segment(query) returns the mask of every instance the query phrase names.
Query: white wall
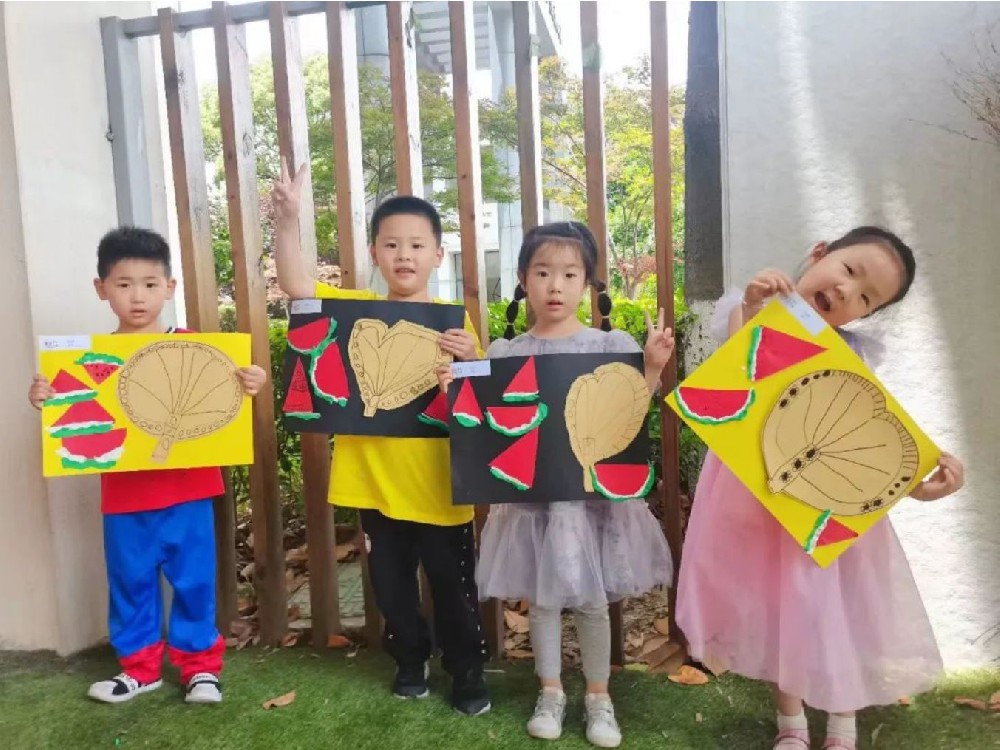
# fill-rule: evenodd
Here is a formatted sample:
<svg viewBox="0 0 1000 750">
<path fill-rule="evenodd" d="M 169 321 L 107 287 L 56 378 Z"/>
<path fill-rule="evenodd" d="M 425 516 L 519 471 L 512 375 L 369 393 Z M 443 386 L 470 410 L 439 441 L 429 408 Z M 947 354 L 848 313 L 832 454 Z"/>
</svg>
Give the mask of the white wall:
<svg viewBox="0 0 1000 750">
<path fill-rule="evenodd" d="M 0 199 L 0 272 L 7 283 L 0 305 L 9 344 L 1 372 L 11 388 L 3 397 L 9 427 L 0 436 L 4 489 L 0 497 L 0 619 L 0 648 L 49 648 L 65 653 L 93 644 L 106 633 L 106 597 L 98 481 L 92 478 L 41 480 L 39 417 L 26 401 L 26 390 L 36 366 L 35 336 L 114 330 L 116 322 L 108 306 L 97 299 L 91 283 L 96 271 L 96 247 L 101 235 L 118 223 L 108 128 L 107 98 L 99 19 L 111 15 L 130 17 L 151 14 L 149 2 L 4 3 L 0 53 Z M 148 127 L 152 190 L 157 197 L 153 216 L 157 224 L 168 221 L 158 117 Z M 144 80 L 155 80 L 151 48 L 143 54 Z"/>
<path fill-rule="evenodd" d="M 1000 261 L 996 258 L 1000 224 L 1000 148 L 946 132 L 943 127 L 981 137 L 982 133 L 949 88 L 954 76 L 944 57 L 966 65 L 975 64 L 973 35 L 1000 21 L 1000 4 L 990 3 L 725 3 L 720 9 L 723 165 L 727 282 L 740 284 L 761 267 L 776 265 L 793 272 L 809 245 L 865 223 L 885 224 L 908 240 L 918 253 L 918 279 L 907 301 L 879 319 L 891 355 L 879 375 L 932 438 L 967 462 L 968 486 L 960 495 L 933 505 L 906 501 L 892 513 L 949 667 L 985 663 L 1000 657 L 1000 508 L 1000 411 L 995 382 L 1000 362 Z"/>
</svg>

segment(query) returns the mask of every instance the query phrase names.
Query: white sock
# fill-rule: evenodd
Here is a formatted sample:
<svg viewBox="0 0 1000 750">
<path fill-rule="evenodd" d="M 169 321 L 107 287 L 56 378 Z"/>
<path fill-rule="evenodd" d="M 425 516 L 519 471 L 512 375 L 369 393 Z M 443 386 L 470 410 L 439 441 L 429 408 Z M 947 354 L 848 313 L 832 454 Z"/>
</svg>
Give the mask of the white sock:
<svg viewBox="0 0 1000 750">
<path fill-rule="evenodd" d="M 787 716 L 778 711 L 777 716 L 777 723 L 779 732 L 790 730 L 795 730 L 808 731 L 808 725 L 806 716 L 803 709 L 800 708 L 799 712 L 795 715 Z M 800 750 L 802 746 L 801 742 L 797 740 L 783 740 L 774 745 L 775 750 L 784 750 L 784 748 L 788 748 L 796 750 Z"/>
<path fill-rule="evenodd" d="M 856 720 L 855 716 L 840 716 L 833 714 L 828 715 L 827 730 L 827 738 L 833 738 L 842 739 L 851 743 L 855 744 L 857 740 L 857 735 Z"/>
</svg>

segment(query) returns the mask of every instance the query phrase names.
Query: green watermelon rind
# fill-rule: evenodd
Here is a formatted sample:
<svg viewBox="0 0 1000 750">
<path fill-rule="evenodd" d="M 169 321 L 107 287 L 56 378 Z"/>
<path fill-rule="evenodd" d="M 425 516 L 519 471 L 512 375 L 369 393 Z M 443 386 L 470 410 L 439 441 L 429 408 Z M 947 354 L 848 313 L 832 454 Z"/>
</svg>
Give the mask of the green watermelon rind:
<svg viewBox="0 0 1000 750">
<path fill-rule="evenodd" d="M 451 426 L 446 422 L 429 416 L 423 413 L 422 413 L 417 416 L 418 421 L 431 426 L 437 427 L 448 432 Z"/>
<path fill-rule="evenodd" d="M 328 318 L 329 324 L 329 328 L 325 337 L 316 346 L 306 349 L 300 349 L 293 344 L 291 338 L 286 336 L 288 347 L 295 351 L 305 355 L 314 355 L 318 357 L 330 342 L 335 340 L 335 334 L 337 327 L 337 321 L 333 318 Z M 305 325 L 313 325 L 311 323 Z M 293 329 L 290 333 L 294 333 Z"/>
<path fill-rule="evenodd" d="M 62 468 L 70 470 L 85 470 L 89 469 L 106 470 L 115 466 L 121 458 L 123 451 L 123 446 L 119 447 L 102 456 L 94 458 L 77 458 L 68 456 L 61 453 L 66 449 L 60 449 L 57 453 L 60 457 Z M 106 458 L 109 456 L 113 456 L 113 458 Z"/>
<path fill-rule="evenodd" d="M 818 518 L 812 530 L 806 540 L 804 548 L 807 553 L 811 554 L 815 551 L 818 540 L 832 515 L 832 511 L 828 510 L 822 513 Z"/>
<path fill-rule="evenodd" d="M 74 391 L 58 394 L 46 400 L 42 406 L 62 406 L 93 400 L 97 395 L 97 391 L 89 389 L 88 390 Z"/>
<path fill-rule="evenodd" d="M 455 419 L 462 427 L 471 428 L 477 427 L 482 424 L 482 420 L 466 413 L 452 413 Z"/>
<path fill-rule="evenodd" d="M 328 347 L 337 340 L 332 336 L 313 350 L 309 366 L 308 378 L 313 387 L 314 393 L 321 399 L 329 403 L 342 407 L 346 406 L 348 399 L 347 397 L 339 398 L 327 393 L 320 388 L 315 379 L 315 371 L 321 357 L 325 352 Z M 335 330 L 336 324 L 331 318 L 332 325 L 331 328 Z"/>
<path fill-rule="evenodd" d="M 531 393 L 526 392 L 520 393 L 506 393 L 502 395 L 502 401 L 509 403 L 529 403 L 535 401 L 539 398 L 539 390 Z"/>
<path fill-rule="evenodd" d="M 72 426 L 50 427 L 48 432 L 52 438 L 64 438 L 99 434 L 103 434 L 111 431 L 114 426 L 114 422 L 90 422 L 81 424 L 86 426 Z"/>
<path fill-rule="evenodd" d="M 681 387 L 677 387 L 674 392 L 675 399 L 681 412 L 687 419 L 701 424 L 710 425 L 717 425 L 741 420 L 745 418 L 756 401 L 756 393 L 754 389 L 748 389 L 748 396 L 743 406 L 737 412 L 721 417 L 708 417 L 695 413 L 684 401 L 681 395 Z"/>
<path fill-rule="evenodd" d="M 499 480 L 507 483 L 521 491 L 527 491 L 531 486 L 523 482 L 510 476 L 498 468 L 491 466 L 489 469 L 492 476 Z"/>
<path fill-rule="evenodd" d="M 81 366 L 88 364 L 101 364 L 123 366 L 125 361 L 116 356 L 112 355 L 94 352 L 87 352 L 74 362 Z"/>
<path fill-rule="evenodd" d="M 597 476 L 596 467 L 591 467 L 590 472 L 593 485 L 597 492 L 609 500 L 616 502 L 622 502 L 633 499 L 643 498 L 650 492 L 655 482 L 655 474 L 652 464 L 647 464 L 648 471 L 646 480 L 636 494 L 626 495 L 618 495 L 610 491 L 601 484 Z"/>
<path fill-rule="evenodd" d="M 487 424 L 495 431 L 506 436 L 513 437 L 519 437 L 524 435 L 539 426 L 542 421 L 547 417 L 548 411 L 548 406 L 544 403 L 539 403 L 536 409 L 534 418 L 528 423 L 512 429 L 505 428 L 494 421 L 489 409 L 485 410 L 485 416 Z"/>
<path fill-rule="evenodd" d="M 760 346 L 763 336 L 763 327 L 759 325 L 753 328 L 751 336 L 751 341 L 748 353 L 747 368 L 748 376 L 751 382 L 756 382 L 756 362 Z"/>
<path fill-rule="evenodd" d="M 283 416 L 290 418 L 298 419 L 306 421 L 320 419 L 321 414 L 313 412 L 285 412 Z"/>
</svg>

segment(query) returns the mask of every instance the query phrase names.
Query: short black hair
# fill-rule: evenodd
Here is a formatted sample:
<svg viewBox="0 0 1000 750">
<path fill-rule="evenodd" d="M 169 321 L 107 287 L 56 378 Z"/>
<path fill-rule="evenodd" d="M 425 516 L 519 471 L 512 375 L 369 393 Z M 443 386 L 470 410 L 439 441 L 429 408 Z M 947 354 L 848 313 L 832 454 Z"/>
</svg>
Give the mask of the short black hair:
<svg viewBox="0 0 1000 750">
<path fill-rule="evenodd" d="M 894 297 L 878 309 L 883 309 L 899 302 L 905 297 L 910 289 L 915 278 L 916 270 L 916 262 L 913 250 L 895 234 L 885 229 L 875 226 L 860 226 L 851 230 L 828 245 L 827 253 L 853 246 L 865 244 L 876 244 L 892 251 L 898 258 L 904 267 L 904 278 L 900 290 Z"/>
<path fill-rule="evenodd" d="M 169 279 L 171 275 L 170 246 L 163 237 L 152 230 L 131 226 L 123 226 L 110 231 L 104 235 L 98 246 L 98 276 L 102 281 L 109 276 L 114 265 L 123 260 L 137 259 L 158 262 L 163 266 L 165 274 Z"/>
<path fill-rule="evenodd" d="M 381 223 L 387 218 L 397 215 L 410 215 L 424 217 L 430 223 L 438 248 L 442 244 L 442 221 L 437 209 L 429 202 L 421 198 L 410 195 L 398 195 L 389 198 L 382 202 L 374 211 L 371 219 L 370 234 L 370 243 L 375 244 Z"/>
</svg>

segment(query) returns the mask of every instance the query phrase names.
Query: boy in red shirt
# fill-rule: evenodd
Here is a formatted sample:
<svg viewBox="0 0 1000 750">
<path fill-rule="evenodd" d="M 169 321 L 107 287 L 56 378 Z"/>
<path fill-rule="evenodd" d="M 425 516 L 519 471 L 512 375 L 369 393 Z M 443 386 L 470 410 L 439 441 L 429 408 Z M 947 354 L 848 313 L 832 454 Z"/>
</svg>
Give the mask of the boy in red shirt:
<svg viewBox="0 0 1000 750">
<path fill-rule="evenodd" d="M 215 625 L 216 570 L 213 498 L 225 492 L 220 469 L 214 467 L 109 473 L 100 476 L 106 565 L 109 588 L 109 634 L 123 670 L 116 677 L 90 685 L 88 696 L 107 703 L 123 702 L 160 687 L 164 644 L 162 637 L 162 600 L 159 575 L 161 570 L 174 590 L 166 648 L 170 661 L 179 668 L 188 703 L 219 703 L 222 699 L 220 680 L 225 644 Z M 143 229 L 123 226 L 106 234 L 98 246 L 98 278 L 93 281 L 99 298 L 108 302 L 120 321 L 116 333 L 158 334 L 189 331 L 164 327 L 159 319 L 164 303 L 173 297 L 176 283 L 171 274 L 169 245 L 159 234 Z M 255 365 L 237 371 L 245 392 L 254 397 L 268 379 L 262 368 Z M 35 374 L 28 399 L 38 409 L 54 393 L 44 375 Z"/>
</svg>

